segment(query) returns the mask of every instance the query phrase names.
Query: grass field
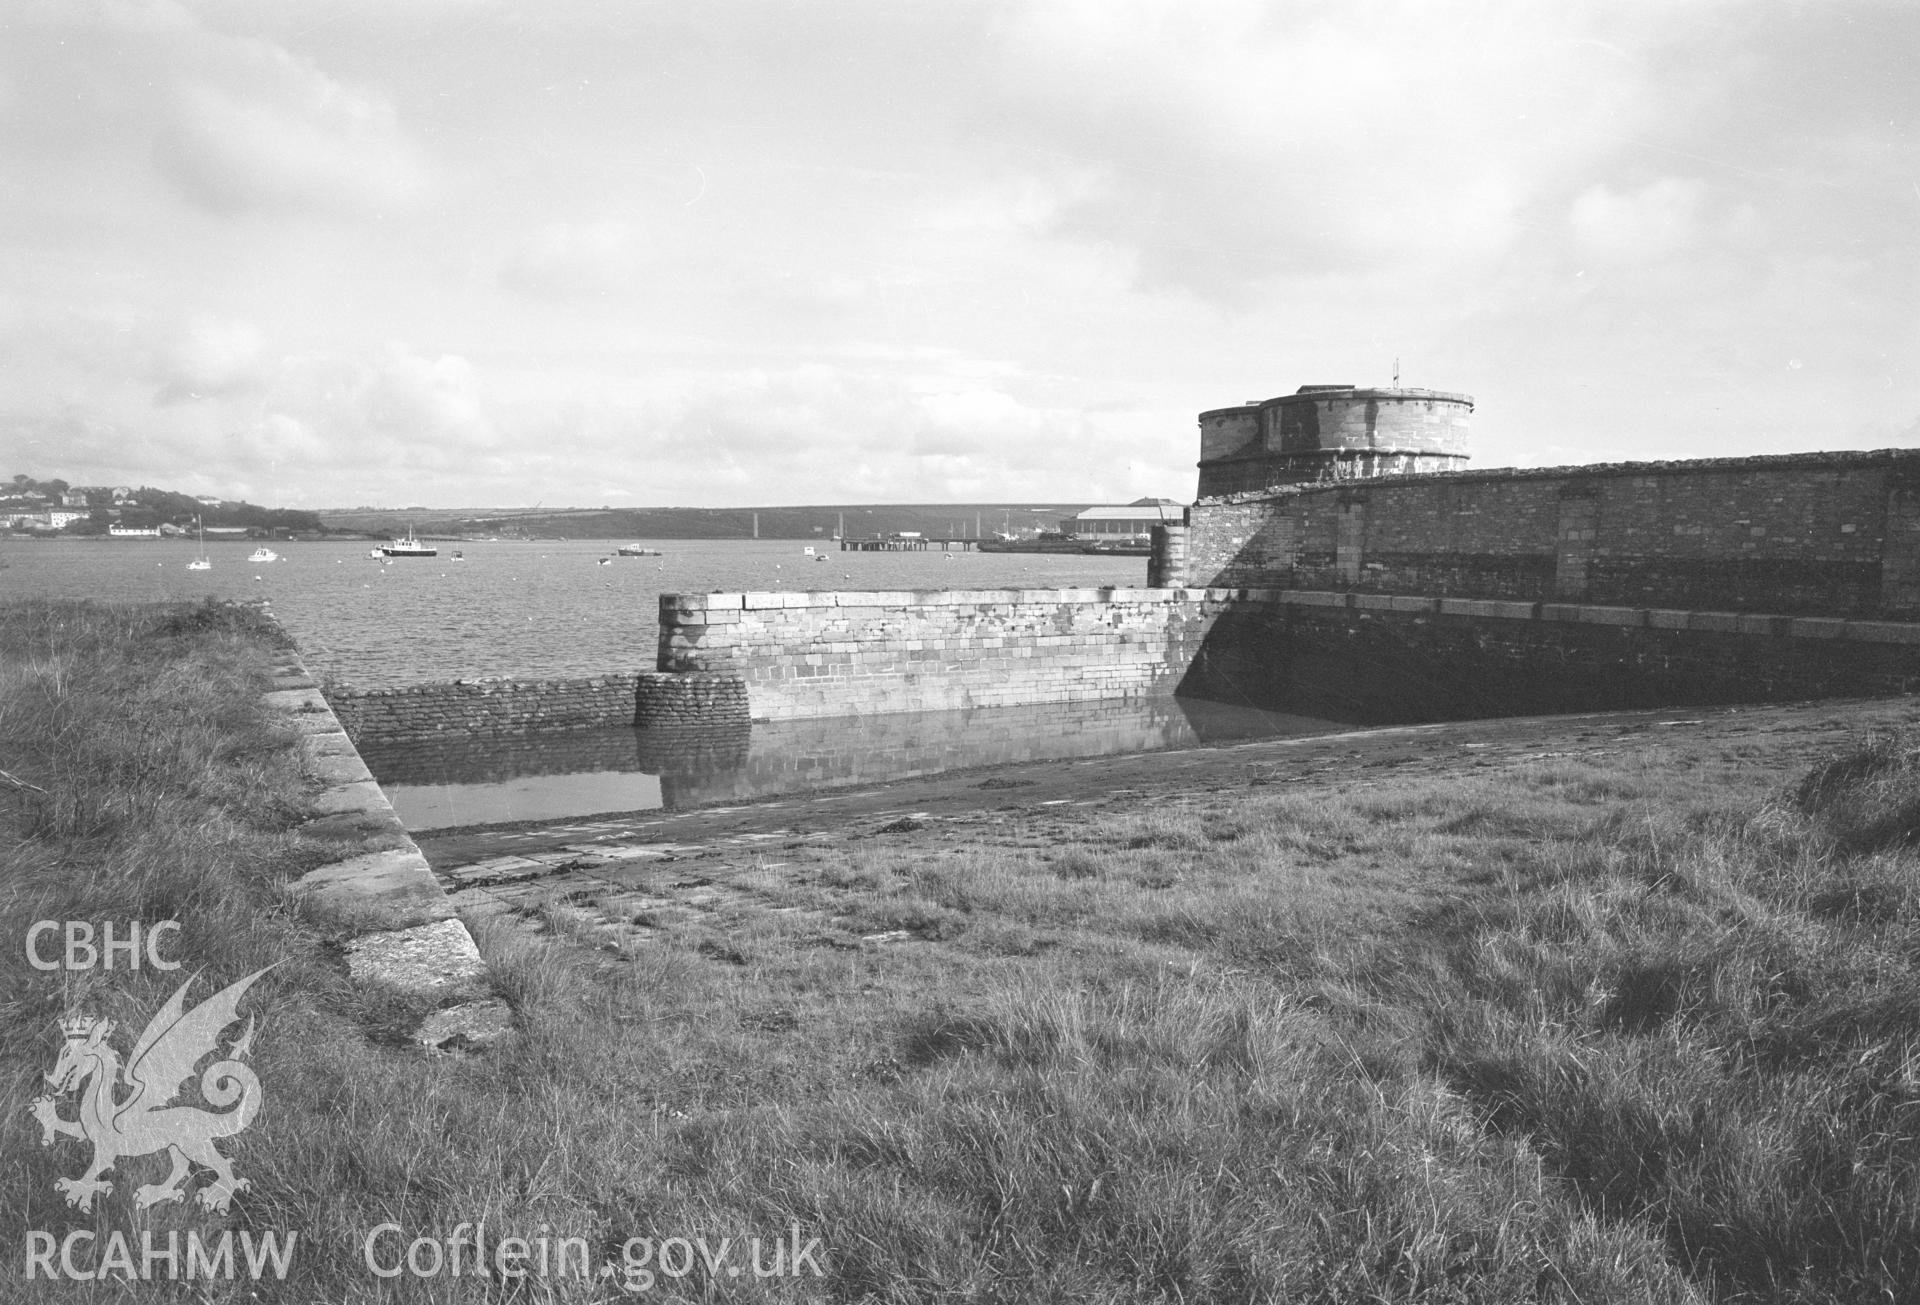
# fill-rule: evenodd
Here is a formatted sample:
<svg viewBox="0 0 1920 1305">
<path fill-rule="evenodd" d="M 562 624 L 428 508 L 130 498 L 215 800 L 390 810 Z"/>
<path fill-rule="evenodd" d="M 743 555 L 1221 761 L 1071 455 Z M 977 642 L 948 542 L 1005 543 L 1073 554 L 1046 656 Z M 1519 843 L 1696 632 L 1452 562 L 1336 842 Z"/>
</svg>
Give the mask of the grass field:
<svg viewBox="0 0 1920 1305">
<path fill-rule="evenodd" d="M 14 603 L 0 617 L 0 884 L 0 1032 L 13 1055 L 0 1110 L 0 1146 L 19 1162 L 0 1183 L 0 1241 L 17 1270 L 30 1229 L 298 1231 L 286 1281 L 118 1285 L 15 1281 L 8 1300 L 589 1301 L 621 1299 L 623 1250 L 647 1299 L 982 1301 L 1903 1301 L 1920 1299 L 1920 862 L 1920 761 L 1898 733 L 1814 757 L 1791 729 L 1732 745 L 1669 735 L 1482 770 L 1154 794 L 1131 808 L 809 840 L 771 850 L 728 908 L 616 929 L 593 903 L 561 896 L 474 922 L 497 985 L 522 1017 L 519 1037 L 483 1055 L 424 1059 L 385 1035 L 412 1013 L 351 990 L 284 887 L 330 851 L 298 831 L 304 780 L 290 738 L 257 712 L 271 631 L 229 608 L 163 611 Z M 128 1193 L 165 1170 L 159 1158 L 128 1161 L 91 1216 L 67 1208 L 52 1183 L 83 1167 L 78 1141 L 43 1148 L 28 1108 L 60 1046 L 56 1020 L 76 1007 L 113 1016 L 129 1041 L 181 976 L 31 970 L 19 941 L 33 920 L 176 920 L 196 998 L 263 965 L 253 1063 L 266 1092 L 259 1120 L 223 1146 L 249 1183 L 225 1217 L 171 1204 L 137 1211 Z M 508 1281 L 462 1275 L 376 1277 L 364 1246 L 382 1223 L 375 1260 L 390 1269 L 418 1236 L 445 1262 L 463 1224 L 559 1247 L 565 1270 Z"/>
</svg>

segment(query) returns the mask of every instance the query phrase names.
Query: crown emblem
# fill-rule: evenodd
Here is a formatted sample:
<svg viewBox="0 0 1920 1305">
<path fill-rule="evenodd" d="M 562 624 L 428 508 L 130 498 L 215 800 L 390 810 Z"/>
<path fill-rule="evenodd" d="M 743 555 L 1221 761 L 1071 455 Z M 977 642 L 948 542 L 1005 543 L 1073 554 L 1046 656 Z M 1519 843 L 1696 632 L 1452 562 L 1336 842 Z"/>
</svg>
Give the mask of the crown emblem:
<svg viewBox="0 0 1920 1305">
<path fill-rule="evenodd" d="M 78 1015 L 63 1018 L 59 1021 L 61 1032 L 67 1041 L 81 1041 L 89 1037 L 97 1026 L 104 1022 L 89 1015 Z M 111 1031 L 111 1024 L 106 1027 Z"/>
</svg>

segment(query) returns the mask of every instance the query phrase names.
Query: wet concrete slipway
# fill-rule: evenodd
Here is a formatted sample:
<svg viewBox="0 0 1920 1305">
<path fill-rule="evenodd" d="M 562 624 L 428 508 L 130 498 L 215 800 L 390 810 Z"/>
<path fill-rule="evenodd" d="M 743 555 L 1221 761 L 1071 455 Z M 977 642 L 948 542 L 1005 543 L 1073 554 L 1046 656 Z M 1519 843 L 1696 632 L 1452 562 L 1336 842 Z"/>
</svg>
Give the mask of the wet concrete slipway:
<svg viewBox="0 0 1920 1305">
<path fill-rule="evenodd" d="M 1491 773 L 1546 761 L 1642 750 L 1666 738 L 1736 748 L 1791 737 L 1782 764 L 1802 768 L 1815 751 L 1843 746 L 1865 729 L 1908 723 L 1918 714 L 1910 699 L 1752 707 L 1720 707 L 1487 720 L 1274 736 L 1242 742 L 1103 756 L 1014 760 L 967 769 L 678 810 L 656 809 L 416 831 L 418 845 L 462 914 L 537 917 L 559 909 L 589 917 L 614 935 L 640 935 L 698 916 L 723 929 L 762 913 L 795 913 L 779 902 L 778 876 L 804 849 L 861 843 L 918 851 L 989 844 L 1040 847 L 1091 816 L 1173 806 L 1274 786 L 1317 788 L 1398 784 L 1423 775 Z M 822 919 L 821 936 L 837 945 L 911 944 L 910 933 L 845 937 Z"/>
</svg>

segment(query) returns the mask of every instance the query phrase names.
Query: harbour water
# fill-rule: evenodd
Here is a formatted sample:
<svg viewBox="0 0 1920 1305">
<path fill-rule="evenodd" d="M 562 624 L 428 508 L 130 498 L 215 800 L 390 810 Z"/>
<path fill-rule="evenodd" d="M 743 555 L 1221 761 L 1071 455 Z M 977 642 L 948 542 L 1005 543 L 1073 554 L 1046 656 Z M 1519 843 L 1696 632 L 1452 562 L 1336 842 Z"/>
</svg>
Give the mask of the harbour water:
<svg viewBox="0 0 1920 1305">
<path fill-rule="evenodd" d="M 197 546 L 179 541 L 0 541 L 0 593 L 140 601 L 217 596 L 267 598 L 315 676 L 367 688 L 493 676 L 537 678 L 653 669 L 656 654 L 659 593 L 745 590 L 990 588 L 1142 585 L 1145 559 L 1072 555 L 838 551 L 830 540 L 810 546 L 799 540 L 535 541 L 439 542 L 437 557 L 383 561 L 370 557 L 371 542 L 275 542 L 278 562 L 249 563 L 250 543 L 209 543 L 211 571 L 188 571 Z M 660 557 L 611 557 L 617 545 L 632 541 L 661 551 Z"/>
</svg>

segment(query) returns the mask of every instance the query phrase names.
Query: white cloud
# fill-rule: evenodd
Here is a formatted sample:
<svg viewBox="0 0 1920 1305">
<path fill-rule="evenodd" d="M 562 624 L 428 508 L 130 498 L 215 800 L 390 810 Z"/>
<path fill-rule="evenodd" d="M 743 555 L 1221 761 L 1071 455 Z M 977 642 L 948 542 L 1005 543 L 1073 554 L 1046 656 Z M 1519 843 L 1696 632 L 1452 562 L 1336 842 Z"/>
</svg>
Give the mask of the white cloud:
<svg viewBox="0 0 1920 1305">
<path fill-rule="evenodd" d="M 230 214 L 254 209 L 321 210 L 392 207 L 408 203 L 421 183 L 420 166 L 398 132 L 393 108 L 378 97 L 351 90 L 281 54 L 275 61 L 278 75 L 240 91 L 201 80 L 180 87 L 155 142 L 154 157 L 159 170 L 186 198 L 211 211 Z"/>
<path fill-rule="evenodd" d="M 1612 147 L 1619 132 L 1642 122 L 1652 107 L 1638 68 L 1587 35 L 1593 26 L 1577 9 L 1309 3 L 1284 10 L 1249 2 L 1196 7 L 1170 0 L 1113 5 L 1067 1 L 1030 5 L 1010 31 L 1004 129 L 1035 170 L 1099 169 L 1102 192 L 1068 206 L 1055 225 L 1060 234 L 1136 247 L 1140 280 L 1245 303 L 1262 280 L 1331 272 L 1427 275 L 1483 265 L 1507 252 L 1524 232 L 1527 206 Z"/>
<path fill-rule="evenodd" d="M 810 317 L 842 315 L 872 305 L 879 290 L 875 278 L 855 276 L 841 273 L 790 270 L 765 274 L 749 283 L 741 298 L 764 300 Z"/>
<path fill-rule="evenodd" d="M 1655 259 L 1684 249 L 1699 233 L 1705 186 L 1696 179 L 1664 178 L 1629 194 L 1600 184 L 1583 191 L 1572 204 L 1568 220 L 1577 247 L 1588 255 L 1613 261 L 1634 262 Z"/>
<path fill-rule="evenodd" d="M 278 407 L 323 434 L 335 451 L 351 451 L 356 458 L 395 452 L 403 458 L 430 451 L 454 460 L 491 446 L 498 430 L 477 368 L 464 357 L 450 353 L 428 357 L 402 344 L 388 344 L 379 359 L 302 359 L 298 379 L 273 395 Z"/>
<path fill-rule="evenodd" d="M 163 404 L 188 401 L 238 392 L 261 385 L 265 339 L 260 329 L 251 322 L 195 318 L 165 351 L 162 388 L 155 401 Z"/>
<path fill-rule="evenodd" d="M 1103 458 L 1097 468 L 1087 466 L 1086 447 L 1105 432 L 1099 421 L 1074 408 L 1034 406 L 1002 388 L 967 382 L 958 374 L 978 370 L 956 359 L 927 370 L 886 373 L 851 367 L 812 365 L 783 371 L 714 376 L 636 405 L 625 423 L 633 433 L 624 452 L 655 478 L 668 475 L 695 492 L 710 473 L 765 501 L 809 501 L 1046 496 L 1064 485 L 1104 478 L 1127 458 Z"/>
<path fill-rule="evenodd" d="M 502 269 L 499 279 L 509 288 L 535 297 L 564 299 L 604 294 L 630 286 L 641 264 L 641 238 L 632 224 L 617 219 L 605 219 L 593 222 L 549 224 L 524 240 Z"/>
<path fill-rule="evenodd" d="M 7 47 L 0 50 L 0 84 L 14 78 L 17 90 L 0 108 L 10 120 L 0 138 L 0 157 L 10 164 L 62 160 L 116 172 L 110 195 L 155 177 L 198 208 L 226 215 L 260 210 L 360 214 L 408 205 L 423 190 L 425 168 L 386 94 L 338 78 L 273 39 L 221 29 L 219 19 L 246 24 L 246 14 L 215 14 L 166 0 L 77 2 L 11 6 L 7 16 Z"/>
<path fill-rule="evenodd" d="M 445 354 L 430 358 L 392 343 L 377 364 L 361 367 L 357 382 L 348 392 L 345 406 L 329 414 L 333 424 L 351 437 L 372 436 L 405 444 L 442 447 L 449 452 L 472 451 L 491 445 L 497 432 L 475 366 L 464 357 Z"/>
<path fill-rule="evenodd" d="M 230 451 L 238 462 L 249 467 L 289 468 L 293 471 L 326 464 L 332 452 L 326 440 L 304 423 L 283 413 L 267 412 L 257 421 L 236 432 L 230 442 Z"/>
</svg>

